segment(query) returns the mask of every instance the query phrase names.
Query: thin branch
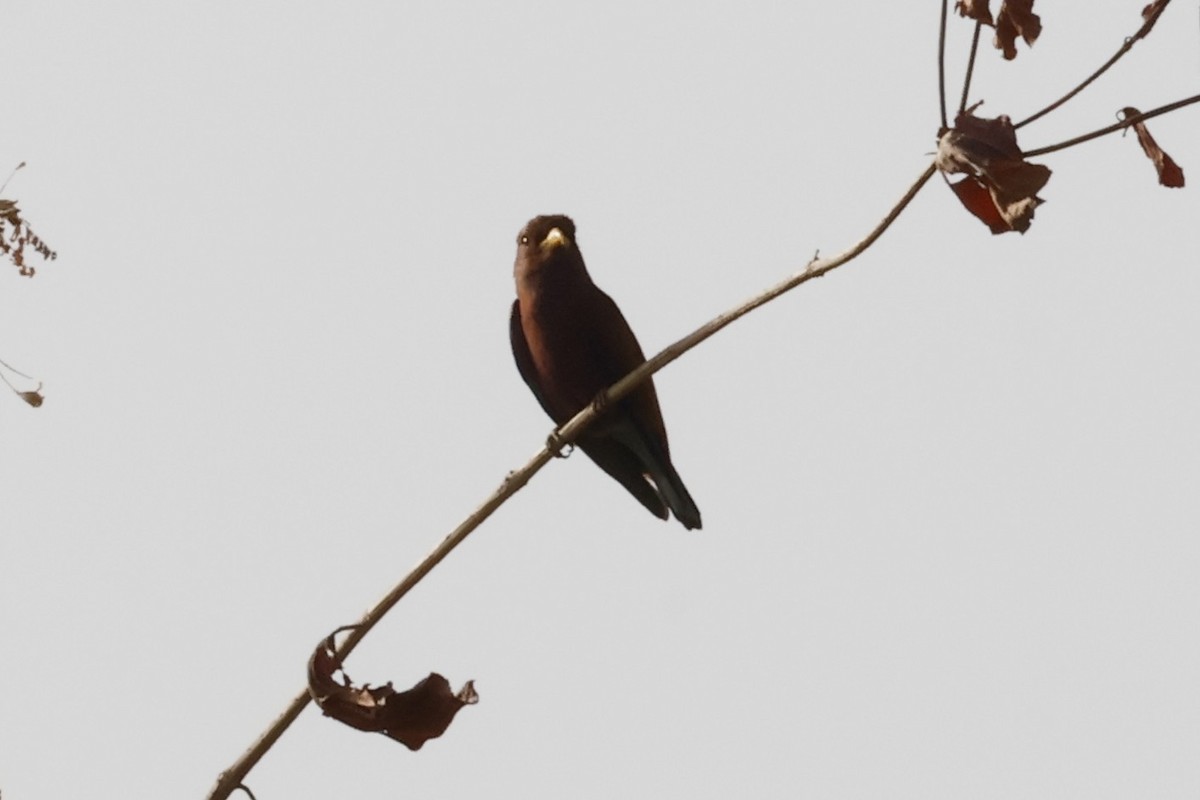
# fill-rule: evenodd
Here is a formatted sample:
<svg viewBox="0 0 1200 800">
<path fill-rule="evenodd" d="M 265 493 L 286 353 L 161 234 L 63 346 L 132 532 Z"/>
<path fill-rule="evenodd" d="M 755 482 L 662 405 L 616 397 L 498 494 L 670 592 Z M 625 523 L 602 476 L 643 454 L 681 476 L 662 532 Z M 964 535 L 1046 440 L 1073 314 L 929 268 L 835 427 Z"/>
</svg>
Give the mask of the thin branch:
<svg viewBox="0 0 1200 800">
<path fill-rule="evenodd" d="M 625 377 L 604 393 L 601 405 L 614 402 L 625 396 L 642 381 L 736 320 L 806 282 L 824 275 L 858 256 L 876 241 L 907 206 L 936 171 L 935 165 L 931 163 L 886 216 L 865 238 L 841 254 L 825 259 L 814 258 L 806 267 L 775 286 L 750 299 L 740 306 L 719 316 L 695 331 L 669 346 Z M 594 405 L 578 415 L 559 430 L 559 435 L 571 442 L 594 416 Z"/>
<path fill-rule="evenodd" d="M 31 380 L 36 380 L 31 376 L 26 374 L 18 370 L 2 360 L 0 360 L 0 366 L 12 372 L 21 377 Z"/>
<path fill-rule="evenodd" d="M 1056 144 L 1022 152 L 1026 158 L 1042 155 L 1062 150 L 1129 127 L 1138 122 L 1158 116 L 1195 103 L 1200 102 L 1200 95 L 1196 95 L 1125 119 L 1119 122 L 1101 129 Z"/>
<path fill-rule="evenodd" d="M 948 0 L 942 0 L 938 52 L 938 79 L 940 102 L 941 126 L 942 130 L 949 128 L 946 109 L 945 74 L 945 50 L 948 8 Z"/>
<path fill-rule="evenodd" d="M 967 105 L 970 86 L 973 74 L 973 70 L 976 58 L 979 40 L 982 26 L 982 22 L 976 21 L 966 74 L 964 80 L 962 93 L 957 113 L 962 114 Z"/>
<path fill-rule="evenodd" d="M 1014 125 L 1014 129 L 1019 129 L 1058 108 L 1071 99 L 1098 78 L 1111 67 L 1132 48 L 1135 43 L 1146 36 L 1157 20 L 1169 4 L 1171 0 L 1165 0 L 1145 22 L 1134 35 L 1125 39 L 1122 45 L 1113 56 L 1091 75 L 1081 83 L 1058 100 L 1027 118 Z"/>
<path fill-rule="evenodd" d="M 595 419 L 600 409 L 624 397 L 643 381 L 736 320 L 805 282 L 820 277 L 858 256 L 880 237 L 934 174 L 936 167 L 931 163 L 882 221 L 862 240 L 841 254 L 827 259 L 814 259 L 804 268 L 780 283 L 716 318 L 668 347 L 624 377 L 552 435 L 563 443 L 573 442 Z M 344 659 L 391 608 L 501 505 L 522 488 L 553 456 L 548 446 L 542 448 L 525 466 L 509 474 L 492 495 L 437 546 L 395 587 L 368 612 L 339 648 L 338 659 Z M 245 753 L 226 771 L 221 774 L 208 800 L 224 800 L 243 783 L 246 776 L 311 700 L 306 689 L 293 699 L 286 709 Z"/>
<path fill-rule="evenodd" d="M 551 438 L 562 444 L 572 443 L 594 421 L 601 409 L 629 394 L 640 383 L 738 319 L 808 281 L 824 275 L 860 255 L 877 240 L 897 218 L 937 170 L 932 162 L 881 222 L 867 236 L 846 251 L 828 259 L 815 258 L 800 271 L 735 308 L 727 311 L 663 350 L 601 394 L 599 398 L 556 431 Z M 491 496 L 453 531 L 364 616 L 338 650 L 338 659 L 345 659 L 383 616 L 426 576 L 499 507 L 524 486 L 554 457 L 547 445 L 519 470 L 509 474 Z M 243 779 L 311 701 L 307 688 L 298 695 L 251 747 L 226 771 L 221 774 L 208 799 L 223 800 L 243 786 Z M 1024 152 L 1028 158 L 1056 151 L 1129 127 L 1135 123 L 1200 101 L 1200 94 L 1141 114 L 1105 128 L 1061 143 Z M 1106 64 L 1066 96 L 1014 126 L 1020 128 L 1062 105 L 1101 75 L 1149 31 L 1170 0 L 1166 1 Z M 940 107 L 943 128 L 947 127 L 944 61 L 948 0 L 942 2 L 938 60 Z M 959 111 L 966 106 L 981 27 L 977 22 Z"/>
<path fill-rule="evenodd" d="M 41 395 L 42 383 L 38 383 L 37 387 L 31 390 L 21 391 L 6 374 L 5 370 L 30 381 L 37 380 L 32 377 L 14 368 L 0 359 L 0 380 L 10 388 L 14 393 L 28 404 L 36 408 L 40 406 L 45 398 Z"/>
<path fill-rule="evenodd" d="M 13 169 L 0 187 L 0 192 L 2 192 L 7 186 L 18 170 L 22 169 L 26 166 L 26 162 L 22 161 L 15 167 Z"/>
</svg>

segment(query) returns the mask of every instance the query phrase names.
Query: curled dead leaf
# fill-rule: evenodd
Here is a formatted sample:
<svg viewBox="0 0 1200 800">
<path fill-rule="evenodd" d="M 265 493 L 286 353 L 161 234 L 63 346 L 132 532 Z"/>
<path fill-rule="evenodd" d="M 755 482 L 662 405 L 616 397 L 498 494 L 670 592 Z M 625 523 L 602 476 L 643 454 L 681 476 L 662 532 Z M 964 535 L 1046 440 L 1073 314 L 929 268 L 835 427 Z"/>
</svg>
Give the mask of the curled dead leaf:
<svg viewBox="0 0 1200 800">
<path fill-rule="evenodd" d="M 1144 7 L 1141 13 L 1144 21 L 1142 28 L 1135 34 L 1135 38 L 1143 38 L 1147 36 L 1153 27 L 1162 11 L 1171 0 L 1155 0 Z"/>
<path fill-rule="evenodd" d="M 16 395 L 32 407 L 37 408 L 41 406 L 44 401 L 44 397 L 41 393 L 43 384 L 39 381 L 35 389 L 22 391 L 18 389 L 5 373 L 7 372 L 30 381 L 35 379 L 0 359 L 0 381 L 7 385 Z"/>
<path fill-rule="evenodd" d="M 1182 188 L 1185 184 L 1183 170 L 1157 143 L 1149 131 L 1144 121 L 1138 121 L 1132 125 L 1141 146 L 1147 156 L 1153 163 L 1157 171 L 1160 184 L 1170 188 Z M 1127 107 L 1122 110 L 1122 114 L 1125 119 L 1139 116 L 1141 112 L 1132 107 Z"/>
<path fill-rule="evenodd" d="M 18 227 L 22 224 L 22 220 L 19 209 L 14 201 L 4 199 L 0 199 L 0 218 L 5 220 L 14 227 Z"/>
<path fill-rule="evenodd" d="M 994 21 L 989 8 L 989 0 L 957 0 L 956 5 L 956 10 L 959 15 L 964 17 L 969 18 L 990 26 L 994 26 Z"/>
<path fill-rule="evenodd" d="M 45 397 L 41 394 L 42 384 L 39 382 L 38 386 L 35 390 L 18 392 L 19 396 L 32 407 L 37 408 L 43 404 Z"/>
<path fill-rule="evenodd" d="M 976 179 L 972 177 L 967 177 L 955 182 L 950 182 L 950 187 L 965 207 L 985 224 L 993 234 L 1000 234 L 1012 230 L 1011 226 L 1000 213 L 987 188 Z"/>
<path fill-rule="evenodd" d="M 1015 231 L 1023 233 L 1030 227 L 1036 207 L 1043 201 L 1037 195 L 1050 178 L 1051 170 L 1044 165 L 1027 163 L 1016 141 L 1015 130 L 1009 117 L 1003 115 L 993 119 L 975 117 L 971 107 L 956 118 L 954 127 L 943 132 L 939 140 L 936 162 L 939 169 L 944 175 L 965 174 L 965 179 L 950 184 L 952 189 L 966 208 L 986 224 L 993 234 Z"/>
<path fill-rule="evenodd" d="M 993 42 L 994 46 L 1002 52 L 1005 59 L 1012 60 L 1016 55 L 1016 40 L 1019 36 L 1031 47 L 1042 32 L 1040 17 L 1032 12 L 1033 0 L 1003 0 L 995 19 L 990 11 L 988 0 L 957 0 L 955 8 L 959 15 L 993 27 L 996 31 Z"/>
<path fill-rule="evenodd" d="M 1016 40 L 1019 35 L 1029 47 L 1033 45 L 1041 33 L 1041 24 L 1040 17 L 1032 12 L 1033 0 L 1004 0 L 996 19 L 995 28 L 994 46 L 1002 51 L 1005 59 L 1011 60 L 1016 57 Z"/>
<path fill-rule="evenodd" d="M 308 666 L 309 692 L 324 714 L 362 731 L 382 733 L 400 742 L 413 751 L 419 750 L 427 740 L 442 736 L 461 707 L 479 702 L 471 680 L 457 693 L 452 692 L 448 681 L 440 674 L 432 673 L 407 691 L 396 691 L 390 682 L 383 686 L 354 686 L 338 658 L 335 639 L 339 629 L 321 642 L 314 651 Z M 340 682 L 335 675 L 339 671 L 342 678 Z"/>
</svg>

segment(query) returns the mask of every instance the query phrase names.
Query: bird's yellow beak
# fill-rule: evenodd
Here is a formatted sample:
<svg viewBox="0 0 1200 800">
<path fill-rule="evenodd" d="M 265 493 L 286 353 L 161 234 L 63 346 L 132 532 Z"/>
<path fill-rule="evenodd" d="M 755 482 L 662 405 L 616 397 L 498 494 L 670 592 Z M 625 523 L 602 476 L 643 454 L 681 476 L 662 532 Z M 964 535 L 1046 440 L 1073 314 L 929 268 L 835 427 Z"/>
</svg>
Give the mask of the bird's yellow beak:
<svg viewBox="0 0 1200 800">
<path fill-rule="evenodd" d="M 543 251 L 548 251 L 560 247 L 568 245 L 569 241 L 567 237 L 559 228 L 556 227 L 551 229 L 541 243 L 540 246 Z"/>
</svg>

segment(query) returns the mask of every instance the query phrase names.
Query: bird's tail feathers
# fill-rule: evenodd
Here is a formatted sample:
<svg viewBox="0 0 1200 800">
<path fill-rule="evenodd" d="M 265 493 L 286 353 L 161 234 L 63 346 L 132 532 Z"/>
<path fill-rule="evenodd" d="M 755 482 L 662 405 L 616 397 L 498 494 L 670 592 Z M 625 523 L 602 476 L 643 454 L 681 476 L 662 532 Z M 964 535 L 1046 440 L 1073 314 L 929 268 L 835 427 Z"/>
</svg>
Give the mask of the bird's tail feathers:
<svg viewBox="0 0 1200 800">
<path fill-rule="evenodd" d="M 673 514 L 683 525 L 687 530 L 701 529 L 702 525 L 700 512 L 686 487 L 670 462 L 666 461 L 662 465 L 661 473 L 651 470 L 651 476 Z"/>
<path fill-rule="evenodd" d="M 613 434 L 635 453 L 652 479 L 660 494 L 673 514 L 687 530 L 701 529 L 701 515 L 699 510 L 679 475 L 673 466 L 668 455 L 653 439 L 631 424 L 627 427 L 623 425 Z"/>
</svg>

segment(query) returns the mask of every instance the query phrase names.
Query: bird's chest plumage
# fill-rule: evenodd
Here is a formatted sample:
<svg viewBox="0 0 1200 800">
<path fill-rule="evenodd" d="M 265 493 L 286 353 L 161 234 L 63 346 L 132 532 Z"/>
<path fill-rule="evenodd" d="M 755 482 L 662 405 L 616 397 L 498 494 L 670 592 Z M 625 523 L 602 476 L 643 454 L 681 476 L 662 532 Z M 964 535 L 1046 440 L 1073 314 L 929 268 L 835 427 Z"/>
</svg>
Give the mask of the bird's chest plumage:
<svg viewBox="0 0 1200 800">
<path fill-rule="evenodd" d="M 561 423 L 578 412 L 621 375 L 612 376 L 610 366 L 599 358 L 596 324 L 586 304 L 538 292 L 521 299 L 521 323 L 540 389 L 557 421 Z"/>
</svg>

